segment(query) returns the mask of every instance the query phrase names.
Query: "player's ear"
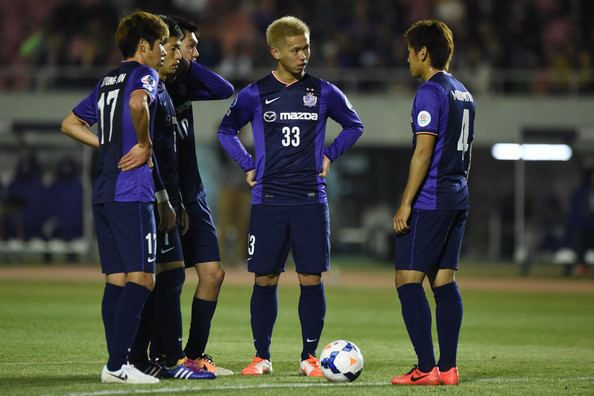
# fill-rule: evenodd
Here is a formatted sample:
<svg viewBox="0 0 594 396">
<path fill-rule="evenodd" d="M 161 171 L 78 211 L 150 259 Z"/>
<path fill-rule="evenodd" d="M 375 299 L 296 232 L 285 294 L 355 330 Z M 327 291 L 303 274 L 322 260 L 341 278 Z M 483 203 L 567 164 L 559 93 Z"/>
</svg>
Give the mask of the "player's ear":
<svg viewBox="0 0 594 396">
<path fill-rule="evenodd" d="M 426 47 L 422 47 L 420 51 L 421 59 L 423 62 L 426 61 L 428 53 L 427 49 Z"/>
<path fill-rule="evenodd" d="M 280 58 L 280 53 L 278 49 L 273 47 L 271 47 L 270 50 L 270 52 L 274 59 L 278 61 Z"/>
<path fill-rule="evenodd" d="M 139 51 L 142 53 L 146 53 L 148 46 L 149 48 L 148 43 L 145 39 L 141 38 L 139 41 L 137 49 Z"/>
</svg>

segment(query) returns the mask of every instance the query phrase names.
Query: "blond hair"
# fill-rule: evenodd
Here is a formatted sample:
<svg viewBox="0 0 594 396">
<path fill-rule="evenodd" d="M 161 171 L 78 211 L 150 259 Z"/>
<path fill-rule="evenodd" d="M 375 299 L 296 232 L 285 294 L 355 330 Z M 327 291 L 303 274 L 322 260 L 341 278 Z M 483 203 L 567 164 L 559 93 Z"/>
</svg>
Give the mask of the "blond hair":
<svg viewBox="0 0 594 396">
<path fill-rule="evenodd" d="M 309 36 L 310 32 L 309 27 L 301 20 L 292 16 L 285 16 L 272 22 L 266 29 L 266 38 L 268 46 L 272 48 L 276 48 L 280 45 L 282 40 L 288 37 L 303 35 Z"/>
</svg>

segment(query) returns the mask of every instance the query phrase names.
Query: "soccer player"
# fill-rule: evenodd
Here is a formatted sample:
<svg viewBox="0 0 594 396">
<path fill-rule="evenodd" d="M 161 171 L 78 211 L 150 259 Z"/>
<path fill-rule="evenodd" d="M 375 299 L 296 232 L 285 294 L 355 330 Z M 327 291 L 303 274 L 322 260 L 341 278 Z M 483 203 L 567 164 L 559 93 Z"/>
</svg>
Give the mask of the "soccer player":
<svg viewBox="0 0 594 396">
<path fill-rule="evenodd" d="M 155 213 L 160 222 L 157 234 L 156 273 L 155 287 L 151 297 L 144 310 L 140 328 L 130 354 L 130 360 L 139 369 L 148 374 L 176 379 L 215 379 L 215 374 L 196 367 L 186 358 L 182 348 L 182 321 L 180 297 L 185 277 L 185 271 L 180 236 L 176 224 L 168 221 L 171 217 L 164 219 L 165 213 Z M 168 27 L 170 35 L 164 45 L 167 54 L 162 65 L 158 69 L 160 79 L 157 90 L 157 108 L 155 114 L 154 143 L 154 151 L 162 186 L 156 193 L 157 202 L 168 207 L 172 205 L 175 210 L 173 218 L 175 221 L 175 212 L 180 213 L 186 210 L 182 205 L 177 166 L 176 137 L 179 129 L 174 106 L 164 84 L 166 80 L 173 77 L 180 63 L 181 55 L 180 51 L 183 32 L 172 19 L 162 16 Z M 152 340 L 160 345 L 156 347 L 164 356 L 163 368 L 147 359 L 147 349 L 154 329 L 156 333 Z"/>
<path fill-rule="evenodd" d="M 143 373 L 127 362 L 127 353 L 137 331 L 140 314 L 154 284 L 156 242 L 156 230 L 153 206 L 155 193 L 151 167 L 153 119 L 159 77 L 155 69 L 162 64 L 165 53 L 162 43 L 169 35 L 168 28 L 160 18 L 147 12 L 138 11 L 120 20 L 115 36 L 117 44 L 125 59 L 119 67 L 107 73 L 85 99 L 81 101 L 63 121 L 61 128 L 65 134 L 85 144 L 99 149 L 100 171 L 93 184 L 93 208 L 102 272 L 107 275 L 102 304 L 102 313 L 109 358 L 101 374 L 102 383 L 159 383 L 158 379 Z M 97 135 L 88 128 L 98 122 Z"/>
<path fill-rule="evenodd" d="M 452 31 L 443 22 L 435 20 L 422 20 L 413 24 L 405 33 L 408 44 L 408 62 L 411 75 L 424 81 L 418 89 L 413 104 L 412 112 L 413 150 L 407 182 L 398 208 L 393 218 L 393 225 L 396 232 L 395 282 L 407 330 L 418 358 L 418 365 L 406 374 L 393 377 L 391 383 L 397 385 L 454 385 L 460 382 L 455 360 L 462 317 L 462 300 L 455 279 L 469 203 L 467 182 L 474 130 L 475 106 L 473 97 L 463 85 L 447 72 L 454 48 Z M 436 317 L 440 354 L 439 362 L 436 367 L 431 334 L 431 313 L 422 285 L 426 275 L 431 285 L 436 303 Z"/>
<path fill-rule="evenodd" d="M 254 285 L 251 300 L 251 323 L 256 355 L 248 366 L 241 371 L 243 375 L 271 374 L 270 347 L 273 328 L 277 315 L 277 284 L 291 248 L 301 288 L 298 312 L 301 324 L 302 348 L 299 372 L 307 376 L 322 376 L 316 352 L 323 326 L 326 306 L 321 274 L 329 269 L 330 231 L 325 178 L 332 162 L 352 146 L 363 133 L 363 126 L 357 114 L 343 93 L 335 85 L 304 72 L 310 57 L 310 32 L 308 26 L 298 18 L 287 16 L 271 22 L 266 31 L 266 36 L 272 57 L 277 61 L 276 70 L 260 80 L 249 85 L 240 92 L 223 119 L 218 132 L 219 140 L 229 155 L 246 173 L 246 180 L 252 189 L 252 204 L 248 242 L 248 270 L 254 273 Z M 246 151 L 237 136 L 240 129 L 251 121 L 256 153 L 255 159 Z M 324 149 L 325 126 L 328 118 L 335 120 L 344 128 L 330 146 Z"/>
<path fill-rule="evenodd" d="M 180 67 L 174 81 L 167 81 L 167 87 L 176 108 L 180 132 L 178 136 L 178 171 L 182 197 L 187 213 L 181 220 L 183 253 L 186 268 L 195 267 L 199 280 L 192 303 L 191 324 L 187 343 L 184 350 L 186 355 L 196 366 L 205 368 L 220 375 L 233 374 L 229 370 L 216 366 L 213 360 L 205 351 L 210 331 L 211 323 L 216 307 L 219 293 L 225 274 L 220 262 L 220 256 L 215 227 L 206 199 L 206 194 L 200 175 L 196 153 L 192 101 L 227 99 L 234 93 L 234 87 L 223 78 L 196 61 L 199 55 L 198 50 L 197 25 L 181 17 L 172 17 L 184 32 L 181 49 L 182 58 Z"/>
</svg>

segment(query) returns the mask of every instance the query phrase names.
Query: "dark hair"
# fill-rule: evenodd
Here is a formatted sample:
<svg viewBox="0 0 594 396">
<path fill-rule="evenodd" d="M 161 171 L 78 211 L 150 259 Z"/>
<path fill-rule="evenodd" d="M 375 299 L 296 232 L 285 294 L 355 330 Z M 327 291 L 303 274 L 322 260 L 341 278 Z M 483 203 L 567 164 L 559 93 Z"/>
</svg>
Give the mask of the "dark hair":
<svg viewBox="0 0 594 396">
<path fill-rule="evenodd" d="M 183 39 L 184 35 L 182 29 L 176 21 L 169 17 L 165 15 L 159 15 L 160 18 L 164 21 L 167 26 L 169 30 L 169 37 L 173 37 L 174 36 L 180 38 L 178 39 Z"/>
<path fill-rule="evenodd" d="M 196 33 L 197 37 L 199 34 L 199 26 L 195 23 L 183 17 L 176 15 L 171 15 L 168 17 L 175 21 L 176 24 L 184 31 L 184 35 L 185 35 L 185 31 Z"/>
<path fill-rule="evenodd" d="M 409 46 L 413 48 L 415 52 L 420 51 L 422 47 L 426 47 L 430 57 L 432 66 L 439 69 L 447 69 L 454 50 L 453 34 L 449 27 L 444 22 L 437 20 L 418 20 L 405 32 L 404 36 L 407 40 Z"/>
<path fill-rule="evenodd" d="M 152 47 L 157 40 L 165 40 L 169 35 L 168 28 L 164 21 L 156 15 L 143 11 L 136 11 L 120 20 L 115 36 L 115 40 L 118 47 L 126 59 L 134 56 L 138 47 L 139 41 L 142 39 L 146 40 Z"/>
</svg>

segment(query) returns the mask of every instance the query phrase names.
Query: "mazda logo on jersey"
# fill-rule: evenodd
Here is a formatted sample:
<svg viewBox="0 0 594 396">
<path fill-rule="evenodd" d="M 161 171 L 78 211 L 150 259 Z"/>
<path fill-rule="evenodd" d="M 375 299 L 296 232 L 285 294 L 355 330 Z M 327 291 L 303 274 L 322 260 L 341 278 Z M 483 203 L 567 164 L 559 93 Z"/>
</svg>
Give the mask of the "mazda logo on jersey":
<svg viewBox="0 0 594 396">
<path fill-rule="evenodd" d="M 273 111 L 268 111 L 264 113 L 263 117 L 265 122 L 273 122 L 276 120 L 277 116 L 275 112 Z"/>
</svg>

